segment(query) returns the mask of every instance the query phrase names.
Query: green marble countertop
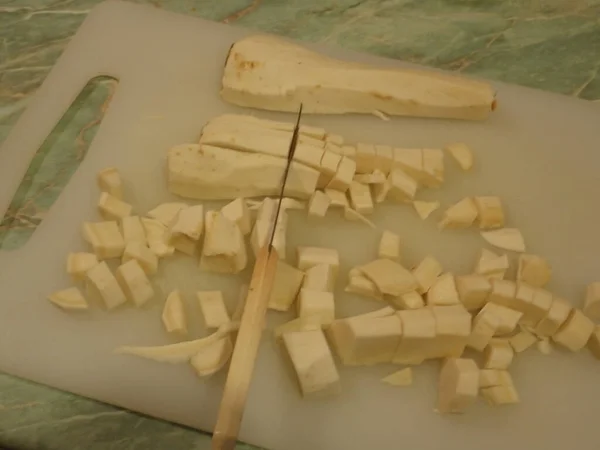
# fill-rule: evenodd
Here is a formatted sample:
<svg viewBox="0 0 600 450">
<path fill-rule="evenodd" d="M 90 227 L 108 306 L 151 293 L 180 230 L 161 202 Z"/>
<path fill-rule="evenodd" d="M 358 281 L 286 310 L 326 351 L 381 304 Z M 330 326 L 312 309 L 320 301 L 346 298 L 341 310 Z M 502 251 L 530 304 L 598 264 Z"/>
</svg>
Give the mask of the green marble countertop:
<svg viewBox="0 0 600 450">
<path fill-rule="evenodd" d="M 431 66 L 534 87 L 600 102 L 600 0 L 336 0 L 194 0 L 136 0 L 160 8 L 309 41 L 323 42 Z M 0 374 L 0 447 L 59 449 L 162 449 L 166 448 L 209 449 L 210 436 L 204 434 Z M 5 0 L 0 3 L 0 143 L 5 138 L 32 94 L 42 81 L 86 15 L 99 0 Z M 101 80 L 88 86 L 34 159 L 6 215 L 0 222 L 0 249 L 9 250 L 22 245 L 40 222 L 85 153 L 114 87 L 110 80 Z"/>
</svg>

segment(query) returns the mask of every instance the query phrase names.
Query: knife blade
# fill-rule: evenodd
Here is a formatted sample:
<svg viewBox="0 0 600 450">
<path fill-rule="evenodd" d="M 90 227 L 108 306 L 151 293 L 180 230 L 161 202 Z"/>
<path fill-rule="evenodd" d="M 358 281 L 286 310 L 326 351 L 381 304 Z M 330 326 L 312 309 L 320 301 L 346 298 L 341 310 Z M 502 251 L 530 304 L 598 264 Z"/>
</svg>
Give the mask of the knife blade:
<svg viewBox="0 0 600 450">
<path fill-rule="evenodd" d="M 231 450 L 235 448 L 258 351 L 269 300 L 273 286 L 279 255 L 272 245 L 275 235 L 286 184 L 297 145 L 302 109 L 301 103 L 288 151 L 286 164 L 282 178 L 277 206 L 269 239 L 258 252 L 251 280 L 242 315 L 239 329 L 230 364 L 220 405 L 212 440 L 212 450 Z"/>
</svg>

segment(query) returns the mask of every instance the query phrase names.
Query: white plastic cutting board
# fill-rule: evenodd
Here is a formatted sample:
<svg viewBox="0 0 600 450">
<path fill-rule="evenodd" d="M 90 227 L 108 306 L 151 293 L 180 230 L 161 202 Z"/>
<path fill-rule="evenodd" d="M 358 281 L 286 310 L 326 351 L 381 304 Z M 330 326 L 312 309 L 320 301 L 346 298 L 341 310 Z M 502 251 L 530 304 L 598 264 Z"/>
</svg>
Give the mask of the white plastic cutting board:
<svg viewBox="0 0 600 450">
<path fill-rule="evenodd" d="M 35 151 L 88 80 L 99 74 L 113 75 L 121 82 L 86 158 L 31 240 L 21 250 L 0 253 L 0 370 L 154 416 L 206 430 L 213 427 L 224 375 L 199 381 L 189 367 L 155 363 L 112 353 L 112 349 L 123 344 L 156 345 L 170 342 L 159 322 L 162 300 L 141 311 L 128 308 L 109 315 L 97 309 L 92 314 L 68 315 L 44 301 L 47 294 L 70 284 L 63 270 L 67 252 L 85 248 L 79 233 L 81 221 L 97 219 L 95 173 L 104 166 L 118 166 L 128 183 L 127 197 L 141 213 L 168 197 L 165 186 L 164 161 L 170 145 L 195 141 L 203 124 L 217 114 L 241 110 L 221 102 L 218 93 L 222 68 L 229 46 L 248 31 L 126 3 L 106 2 L 91 13 L 0 150 L 0 213 L 4 212 Z M 437 364 L 416 368 L 414 387 L 393 389 L 378 381 L 394 367 L 342 369 L 343 395 L 335 400 L 303 401 L 269 336 L 265 336 L 244 420 L 241 439 L 273 449 L 363 450 L 369 448 L 496 450 L 512 448 L 556 450 L 574 446 L 580 450 L 598 448 L 597 420 L 600 415 L 600 364 L 585 351 L 581 356 L 559 352 L 547 358 L 532 350 L 518 357 L 511 370 L 522 398 L 521 406 L 492 409 L 480 403 L 464 416 L 442 417 L 434 413 Z M 408 146 L 437 147 L 456 140 L 468 142 L 476 151 L 477 168 L 465 175 L 448 159 L 447 182 L 441 190 L 424 193 L 423 198 L 438 198 L 447 204 L 465 195 L 496 194 L 505 199 L 509 224 L 521 228 L 531 251 L 548 257 L 555 271 L 551 289 L 579 304 L 586 283 L 600 278 L 600 202 L 600 109 L 591 103 L 523 88 L 497 84 L 499 108 L 486 123 L 479 123 L 395 118 L 388 122 L 369 116 L 305 117 L 304 121 L 343 135 L 349 140 Z M 403 238 L 404 258 L 408 266 L 427 254 L 434 254 L 449 270 L 468 272 L 482 243 L 476 231 L 438 233 L 434 221 L 421 222 L 409 206 L 383 206 L 374 215 L 377 225 L 399 232 Z M 378 234 L 365 227 L 333 216 L 322 223 L 307 223 L 297 214 L 290 222 L 290 249 L 297 244 L 338 246 L 343 260 L 342 274 L 351 266 L 374 258 Z M 223 288 L 232 306 L 239 283 L 236 277 L 216 277 L 200 273 L 189 259 L 181 258 L 164 264 L 155 284 L 164 291 L 179 287 L 188 297 L 196 337 L 204 333 L 192 295 L 196 289 Z M 338 314 L 347 315 L 380 306 L 364 300 L 338 295 Z M 331 55 L 389 66 L 402 66 L 398 62 L 337 50 L 321 49 Z M 265 117 L 293 120 L 292 115 L 255 113 Z"/>
</svg>

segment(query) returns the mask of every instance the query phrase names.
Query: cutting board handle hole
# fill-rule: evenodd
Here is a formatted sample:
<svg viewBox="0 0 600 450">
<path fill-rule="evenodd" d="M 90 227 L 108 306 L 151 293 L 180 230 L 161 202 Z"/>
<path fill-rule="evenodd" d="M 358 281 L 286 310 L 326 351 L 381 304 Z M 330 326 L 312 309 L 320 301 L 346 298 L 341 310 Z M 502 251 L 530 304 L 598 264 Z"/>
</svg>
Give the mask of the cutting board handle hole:
<svg viewBox="0 0 600 450">
<path fill-rule="evenodd" d="M 4 216 L 0 221 L 0 250 L 14 250 L 24 245 L 42 222 L 46 213 L 52 206 L 83 160 L 103 118 L 118 85 L 118 79 L 106 76 L 100 76 L 90 79 L 33 156 L 27 170 L 16 191 Z"/>
</svg>

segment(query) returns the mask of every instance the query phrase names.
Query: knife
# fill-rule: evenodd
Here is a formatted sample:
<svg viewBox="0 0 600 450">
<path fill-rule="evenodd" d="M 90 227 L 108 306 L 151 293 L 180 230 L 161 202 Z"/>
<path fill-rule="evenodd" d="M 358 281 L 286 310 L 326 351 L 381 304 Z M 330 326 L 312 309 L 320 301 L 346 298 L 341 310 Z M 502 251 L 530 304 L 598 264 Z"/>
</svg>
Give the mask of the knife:
<svg viewBox="0 0 600 450">
<path fill-rule="evenodd" d="M 287 160 L 281 183 L 278 202 L 268 242 L 259 250 L 253 271 L 236 341 L 229 368 L 212 440 L 212 450 L 233 450 L 236 444 L 260 342 L 268 303 L 274 282 L 276 269 L 279 258 L 273 243 L 286 184 L 297 145 L 302 109 L 301 103 L 298 113 L 287 155 Z"/>
</svg>

